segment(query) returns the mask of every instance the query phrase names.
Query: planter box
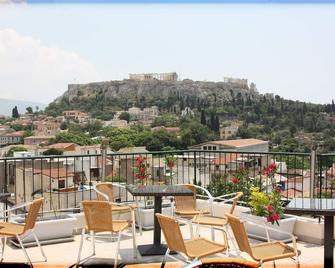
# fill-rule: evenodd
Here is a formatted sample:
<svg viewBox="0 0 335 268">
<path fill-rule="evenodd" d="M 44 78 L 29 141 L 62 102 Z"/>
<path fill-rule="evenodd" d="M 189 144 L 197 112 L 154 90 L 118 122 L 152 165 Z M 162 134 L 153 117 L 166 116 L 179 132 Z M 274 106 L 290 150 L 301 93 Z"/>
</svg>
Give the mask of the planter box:
<svg viewBox="0 0 335 268">
<path fill-rule="evenodd" d="M 239 214 L 241 218 L 247 221 L 253 222 L 260 225 L 264 225 L 264 227 L 258 226 L 260 227 L 254 225 L 247 222 L 245 224 L 246 231 L 249 236 L 254 238 L 263 240 L 267 240 L 267 237 L 265 227 L 266 226 L 293 234 L 296 221 L 296 217 L 289 215 L 285 214 L 283 219 L 279 220 L 279 226 L 275 224 L 268 223 L 265 217 L 262 217 L 253 215 L 249 212 L 243 212 Z M 269 233 L 271 239 L 284 241 L 288 242 L 292 240 L 290 236 L 277 232 L 270 230 Z"/>
<path fill-rule="evenodd" d="M 71 241 L 73 240 L 73 230 L 76 224 L 76 218 L 71 215 L 60 215 L 59 218 L 55 218 L 54 216 L 44 217 L 43 220 L 37 221 L 34 229 L 37 236 L 41 244 L 47 244 L 60 242 Z M 30 234 L 21 237 L 24 238 L 23 243 L 26 246 L 35 246 L 36 244 L 35 240 L 32 234 Z M 16 217 L 12 219 L 12 222 L 17 223 L 24 223 L 25 219 L 22 217 Z M 15 245 L 19 247 L 18 240 L 17 242 L 15 238 L 10 241 Z"/>
<path fill-rule="evenodd" d="M 142 208 L 144 207 L 140 208 L 140 213 L 142 224 L 142 228 L 145 230 L 149 230 L 154 228 L 154 208 Z M 170 205 L 167 206 L 163 205 L 162 210 L 162 214 L 171 216 L 172 212 L 172 209 Z M 137 213 L 136 215 L 136 222 L 138 225 Z"/>
</svg>

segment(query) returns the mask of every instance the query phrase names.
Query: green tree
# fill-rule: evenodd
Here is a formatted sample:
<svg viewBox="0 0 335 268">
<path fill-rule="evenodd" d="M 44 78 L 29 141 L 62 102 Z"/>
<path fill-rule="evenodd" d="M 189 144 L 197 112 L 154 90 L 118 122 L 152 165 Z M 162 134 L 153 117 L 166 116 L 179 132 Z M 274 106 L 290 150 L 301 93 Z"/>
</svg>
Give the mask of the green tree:
<svg viewBox="0 0 335 268">
<path fill-rule="evenodd" d="M 55 148 L 51 148 L 43 152 L 43 155 L 63 155 L 63 151 L 61 150 L 59 150 Z"/>
<path fill-rule="evenodd" d="M 32 114 L 33 112 L 33 110 L 31 106 L 28 106 L 26 109 L 26 110 L 28 114 Z"/>
<path fill-rule="evenodd" d="M 12 117 L 15 118 L 19 118 L 19 114 L 17 106 L 15 106 L 12 110 Z"/>
<path fill-rule="evenodd" d="M 122 112 L 119 117 L 119 119 L 124 120 L 126 120 L 129 124 L 130 118 L 130 114 L 127 112 Z"/>
<path fill-rule="evenodd" d="M 81 133 L 77 133 L 66 132 L 62 133 L 58 133 L 55 138 L 51 139 L 49 142 L 50 144 L 57 143 L 74 143 L 78 145 L 84 146 L 85 145 L 92 145 L 95 143 L 88 135 Z"/>
</svg>

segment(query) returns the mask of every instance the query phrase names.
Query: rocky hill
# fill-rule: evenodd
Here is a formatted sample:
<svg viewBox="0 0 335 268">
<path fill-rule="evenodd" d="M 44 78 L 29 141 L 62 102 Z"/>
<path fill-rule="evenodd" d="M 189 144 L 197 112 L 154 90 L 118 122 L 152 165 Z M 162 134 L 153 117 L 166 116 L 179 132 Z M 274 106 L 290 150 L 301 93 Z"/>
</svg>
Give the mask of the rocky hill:
<svg viewBox="0 0 335 268">
<path fill-rule="evenodd" d="M 94 99 L 95 104 L 118 106 L 121 108 L 129 107 L 133 105 L 141 107 L 153 105 L 157 105 L 162 109 L 169 109 L 176 106 L 195 106 L 200 103 L 208 105 L 214 104 L 218 105 L 226 101 L 230 101 L 234 99 L 259 99 L 260 95 L 252 82 L 250 86 L 243 84 L 236 83 L 214 82 L 194 81 L 187 79 L 180 81 L 161 81 L 157 80 L 143 81 L 139 81 L 126 79 L 121 81 L 98 82 L 85 84 L 70 84 L 67 91 L 60 97 L 55 100 L 56 104 L 66 101 L 71 103 L 71 106 L 78 107 L 87 106 L 87 102 L 92 102 Z"/>
</svg>

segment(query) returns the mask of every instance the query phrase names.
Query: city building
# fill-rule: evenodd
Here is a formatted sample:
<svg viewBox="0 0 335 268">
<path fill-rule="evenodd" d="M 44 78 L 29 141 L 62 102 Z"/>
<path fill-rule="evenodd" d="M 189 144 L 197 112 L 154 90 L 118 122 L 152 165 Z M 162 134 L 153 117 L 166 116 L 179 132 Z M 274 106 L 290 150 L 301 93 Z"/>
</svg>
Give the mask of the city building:
<svg viewBox="0 0 335 268">
<path fill-rule="evenodd" d="M 24 139 L 24 145 L 37 145 L 46 144 L 48 143 L 50 139 L 54 138 L 56 136 L 50 135 L 40 135 L 36 136 L 32 136 L 26 137 Z"/>
<path fill-rule="evenodd" d="M 238 139 L 234 140 L 224 140 L 210 141 L 203 143 L 195 145 L 188 147 L 191 149 L 210 151 L 221 151 L 246 152 L 268 152 L 269 150 L 269 143 L 270 142 L 257 139 Z"/>
<path fill-rule="evenodd" d="M 237 133 L 239 128 L 238 125 L 230 125 L 232 126 L 228 126 L 220 128 L 219 133 L 220 131 L 220 139 L 222 139 L 226 140 L 232 137 L 235 137 Z"/>
<path fill-rule="evenodd" d="M 18 144 L 22 143 L 24 134 L 24 131 L 15 131 L 17 132 L 13 132 L 2 134 L 0 136 L 0 146 L 8 145 L 13 144 Z"/>
</svg>

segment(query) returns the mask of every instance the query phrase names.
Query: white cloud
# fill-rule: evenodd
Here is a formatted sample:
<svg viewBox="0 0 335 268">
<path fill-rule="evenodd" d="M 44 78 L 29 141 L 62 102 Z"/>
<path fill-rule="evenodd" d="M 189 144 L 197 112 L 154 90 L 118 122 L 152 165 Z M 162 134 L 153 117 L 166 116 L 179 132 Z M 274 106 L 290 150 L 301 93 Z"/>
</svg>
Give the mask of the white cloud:
<svg viewBox="0 0 335 268">
<path fill-rule="evenodd" d="M 83 83 L 100 80 L 98 74 L 94 65 L 77 54 L 63 50 L 62 49 L 44 44 L 39 40 L 29 36 L 23 35 L 12 29 L 0 30 L 0 96 L 3 98 L 26 100 L 30 100 L 47 103 L 54 99 L 58 96 L 65 92 L 69 83 Z"/>
</svg>

